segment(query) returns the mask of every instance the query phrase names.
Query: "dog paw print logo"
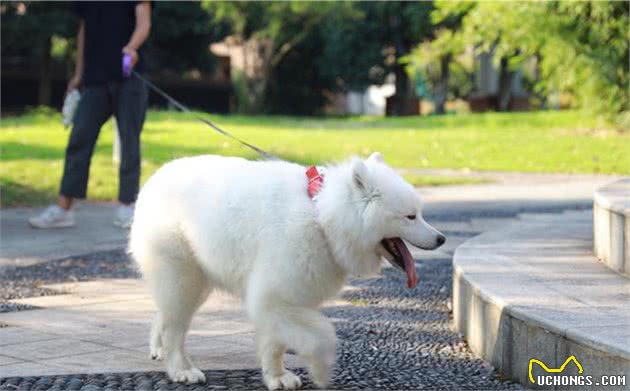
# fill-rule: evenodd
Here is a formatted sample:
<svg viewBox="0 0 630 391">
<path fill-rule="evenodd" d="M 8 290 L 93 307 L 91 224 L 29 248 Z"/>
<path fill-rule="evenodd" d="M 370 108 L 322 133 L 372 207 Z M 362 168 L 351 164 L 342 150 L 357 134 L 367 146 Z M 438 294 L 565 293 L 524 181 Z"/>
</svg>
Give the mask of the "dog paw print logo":
<svg viewBox="0 0 630 391">
<path fill-rule="evenodd" d="M 562 373 L 570 362 L 573 362 L 577 368 L 579 374 L 583 374 L 583 368 L 579 361 L 578 361 L 574 355 L 572 355 L 566 359 L 562 365 L 558 368 L 549 368 L 546 364 L 539 360 L 534 358 L 530 359 L 529 363 L 528 370 L 529 379 L 532 384 L 536 384 L 535 380 L 533 376 L 533 365 L 538 364 L 545 372 L 550 373 Z"/>
</svg>

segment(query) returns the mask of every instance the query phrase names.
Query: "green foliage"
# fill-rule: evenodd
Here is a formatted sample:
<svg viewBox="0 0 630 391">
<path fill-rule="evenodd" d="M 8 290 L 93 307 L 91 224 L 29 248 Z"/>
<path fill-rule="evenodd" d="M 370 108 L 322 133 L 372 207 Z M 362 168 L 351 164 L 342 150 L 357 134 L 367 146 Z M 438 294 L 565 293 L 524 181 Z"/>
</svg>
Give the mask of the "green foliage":
<svg viewBox="0 0 630 391">
<path fill-rule="evenodd" d="M 620 123 L 622 118 L 628 118 L 629 103 L 628 92 L 629 75 L 628 52 L 629 27 L 628 22 L 628 7 L 626 2 L 572 1 L 544 1 L 479 2 L 475 3 L 463 2 L 437 1 L 437 9 L 433 16 L 434 22 L 441 23 L 454 15 L 462 15 L 461 26 L 453 35 L 465 45 L 473 45 L 477 52 L 492 52 L 497 63 L 501 58 L 508 58 L 512 69 L 519 66 L 532 57 L 538 58 L 538 75 L 535 87 L 540 94 L 547 96 L 556 93 L 570 93 L 574 99 L 574 105 L 608 117 Z M 433 50 L 460 54 L 463 48 L 455 46 L 448 40 L 441 40 L 439 38 L 430 44 Z"/>
<path fill-rule="evenodd" d="M 431 3 L 403 2 L 307 2 L 303 1 L 262 3 L 256 2 L 220 2 L 208 1 L 203 4 L 216 22 L 228 25 L 231 33 L 245 40 L 251 39 L 260 42 L 263 61 L 259 76 L 251 76 L 244 84 L 249 92 L 248 106 L 255 112 L 310 114 L 318 113 L 326 101 L 326 97 L 330 92 L 360 90 L 371 84 L 383 82 L 385 75 L 400 66 L 396 59 L 405 54 L 424 37 L 428 36 L 432 29 L 430 19 Z"/>
<path fill-rule="evenodd" d="M 401 2 L 362 2 L 354 3 L 353 12 L 348 14 L 336 14 L 322 25 L 321 32 L 324 46 L 320 56 L 316 60 L 323 75 L 336 81 L 335 90 L 361 90 L 372 84 L 382 84 L 386 75 L 399 65 L 397 59 L 405 55 L 419 42 L 431 34 L 433 27 L 430 22 L 431 3 Z"/>
<path fill-rule="evenodd" d="M 235 108 L 236 113 L 241 114 L 246 114 L 253 111 L 253 102 L 251 102 L 251 95 L 249 91 L 246 78 L 243 72 L 239 70 L 232 70 L 231 75 L 233 90 L 236 100 L 238 103 Z"/>
<path fill-rule="evenodd" d="M 61 61 L 69 55 L 73 51 L 70 46 L 71 40 L 73 43 L 73 40 L 69 38 L 63 37 L 54 34 L 51 38 L 51 49 L 50 53 L 52 57 L 56 60 Z"/>
<path fill-rule="evenodd" d="M 44 55 L 49 55 L 42 50 L 50 50 L 46 42 L 53 36 L 69 38 L 75 36 L 77 29 L 77 19 L 71 3 L 39 2 L 3 2 L 0 8 L 0 14 L 1 20 L 0 27 L 2 39 L 1 52 L 2 62 L 12 61 L 21 57 L 29 58 L 36 61 Z"/>
<path fill-rule="evenodd" d="M 224 35 L 223 26 L 212 23 L 210 16 L 201 6 L 199 2 L 154 2 L 152 14 L 152 29 L 151 36 L 148 42 L 148 56 L 152 69 L 176 71 L 185 71 L 196 69 L 202 72 L 209 72 L 214 64 L 214 59 L 209 50 L 209 43 Z"/>
<path fill-rule="evenodd" d="M 228 27 L 226 33 L 231 34 L 242 43 L 250 41 L 249 49 L 256 52 L 249 61 L 256 64 L 253 70 L 241 75 L 236 75 L 238 83 L 238 111 L 255 113 L 266 112 L 312 113 L 323 105 L 321 89 L 313 86 L 322 85 L 322 79 L 312 66 L 308 58 L 320 47 L 317 30 L 324 20 L 335 13 L 343 12 L 348 6 L 342 3 L 289 2 L 204 2 L 204 6 L 217 24 L 224 24 Z"/>
<path fill-rule="evenodd" d="M 184 74 L 190 70 L 211 71 L 214 60 L 208 49 L 209 44 L 230 35 L 260 43 L 256 48 L 262 58 L 257 75 L 233 75 L 243 112 L 315 114 L 324 106 L 330 93 L 362 89 L 371 84 L 381 84 L 387 74 L 396 73 L 398 95 L 410 92 L 404 65 L 411 76 L 420 76 L 434 97 L 464 97 L 471 91 L 474 68 L 470 55 L 462 55 L 470 46 L 477 52 L 492 52 L 496 62 L 507 58 L 512 69 L 526 65 L 531 71 L 526 82 L 539 99 L 557 95 L 570 96 L 573 105 L 601 114 L 623 126 L 630 127 L 628 42 L 630 38 L 628 22 L 629 15 L 627 2 L 575 1 L 566 0 L 544 1 L 475 2 L 438 0 L 434 3 L 389 1 L 369 2 L 258 2 L 250 1 L 154 2 L 152 31 L 148 51 L 150 69 Z M 33 69 L 40 65 L 40 74 L 49 78 L 48 59 L 70 66 L 78 20 L 69 2 L 3 2 L 0 8 L 2 41 L 1 50 L 2 64 Z"/>
<path fill-rule="evenodd" d="M 74 9 L 74 4 L 69 2 L 3 2 L 1 9 L 1 28 L 2 40 L 1 51 L 3 64 L 20 64 L 30 66 L 38 65 L 44 56 L 49 55 L 57 61 L 74 63 L 73 55 L 79 19 Z M 209 14 L 196 2 L 154 2 L 152 13 L 152 30 L 148 45 L 149 64 L 152 69 L 180 72 L 197 69 L 203 72 L 211 70 L 213 59 L 208 47 L 209 43 L 224 35 L 224 25 L 212 23 Z"/>
<path fill-rule="evenodd" d="M 323 78 L 329 81 L 328 87 L 333 91 L 360 90 L 371 84 L 381 84 L 384 80 L 386 73 L 384 62 L 385 57 L 382 52 L 383 48 L 380 39 L 382 35 L 381 26 L 377 23 L 368 23 L 373 17 L 365 10 L 360 10 L 360 6 L 367 7 L 368 3 L 362 3 L 353 7 L 352 12 L 345 15 L 335 13 L 320 26 L 319 33 L 322 44 L 320 52 L 312 59 L 313 65 L 317 67 Z"/>
<path fill-rule="evenodd" d="M 261 30 L 265 27 L 265 4 L 261 2 L 244 1 L 240 2 L 229 2 L 207 1 L 202 1 L 202 6 L 211 16 L 216 23 L 224 24 L 227 28 L 227 33 L 237 34 L 246 39 L 250 38 L 254 32 Z"/>
<path fill-rule="evenodd" d="M 434 38 L 425 41 L 412 50 L 410 54 L 401 58 L 402 62 L 408 65 L 407 71 L 415 78 L 421 78 L 425 83 L 429 91 L 434 95 L 442 88 L 443 79 L 442 60 L 448 57 L 447 99 L 464 98 L 468 96 L 473 87 L 472 82 L 475 70 L 471 57 L 464 54 L 465 46 L 462 36 L 449 29 L 439 28 L 435 33 Z"/>
</svg>

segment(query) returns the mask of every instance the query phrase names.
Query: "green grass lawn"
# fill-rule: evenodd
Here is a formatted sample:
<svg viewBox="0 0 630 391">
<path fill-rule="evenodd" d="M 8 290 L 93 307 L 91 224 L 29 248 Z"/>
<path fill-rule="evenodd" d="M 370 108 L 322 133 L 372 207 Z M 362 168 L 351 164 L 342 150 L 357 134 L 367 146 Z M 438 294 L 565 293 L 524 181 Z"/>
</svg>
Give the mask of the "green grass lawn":
<svg viewBox="0 0 630 391">
<path fill-rule="evenodd" d="M 630 172 L 630 133 L 610 129 L 594 118 L 580 112 L 565 111 L 561 112 L 501 113 L 397 118 L 354 117 L 344 118 L 300 118 L 265 116 L 254 117 L 236 116 L 209 116 L 212 120 L 235 135 L 286 159 L 304 164 L 333 162 L 355 155 L 365 156 L 374 151 L 381 151 L 390 165 L 402 168 L 467 168 L 473 170 L 494 170 L 505 171 L 626 174 Z M 57 193 L 63 163 L 64 151 L 69 132 L 62 127 L 59 115 L 40 111 L 25 116 L 1 119 L 0 128 L 1 159 L 0 164 L 0 184 L 2 188 L 2 207 L 48 203 Z M 204 154 L 234 155 L 255 158 L 255 154 L 182 113 L 150 111 L 142 136 L 142 157 L 143 180 L 165 162 L 177 157 Z M 111 200 L 117 195 L 117 171 L 111 160 L 113 133 L 110 121 L 104 128 L 98 142 L 91 168 L 91 178 L 88 191 L 90 199 Z M 409 177 L 415 185 L 447 184 L 469 182 L 470 178 L 416 177 Z"/>
</svg>

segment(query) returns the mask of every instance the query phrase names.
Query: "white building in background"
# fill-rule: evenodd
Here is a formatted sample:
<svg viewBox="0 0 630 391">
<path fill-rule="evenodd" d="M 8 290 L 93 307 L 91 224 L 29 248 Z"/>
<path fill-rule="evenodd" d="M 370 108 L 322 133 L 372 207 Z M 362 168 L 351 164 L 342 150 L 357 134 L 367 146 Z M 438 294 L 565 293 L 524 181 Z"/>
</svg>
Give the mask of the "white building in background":
<svg viewBox="0 0 630 391">
<path fill-rule="evenodd" d="M 385 116 L 386 100 L 385 99 L 395 94 L 395 84 L 385 84 L 383 85 L 375 85 L 369 86 L 364 92 L 352 91 L 346 94 L 345 95 L 345 107 L 338 107 L 343 114 Z"/>
</svg>

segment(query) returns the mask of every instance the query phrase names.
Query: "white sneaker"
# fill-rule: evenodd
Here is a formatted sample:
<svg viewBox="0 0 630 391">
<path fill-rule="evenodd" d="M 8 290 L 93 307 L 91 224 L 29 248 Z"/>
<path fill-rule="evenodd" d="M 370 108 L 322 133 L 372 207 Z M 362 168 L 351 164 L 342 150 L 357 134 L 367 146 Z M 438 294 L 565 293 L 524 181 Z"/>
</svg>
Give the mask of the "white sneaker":
<svg viewBox="0 0 630 391">
<path fill-rule="evenodd" d="M 116 226 L 123 228 L 130 228 L 133 219 L 134 211 L 134 205 L 119 205 L 116 210 L 113 223 Z"/>
<path fill-rule="evenodd" d="M 67 210 L 62 208 L 57 205 L 51 205 L 38 215 L 29 219 L 29 224 L 34 228 L 48 229 L 49 228 L 63 228 L 75 226 L 74 213 L 73 209 Z"/>
</svg>

